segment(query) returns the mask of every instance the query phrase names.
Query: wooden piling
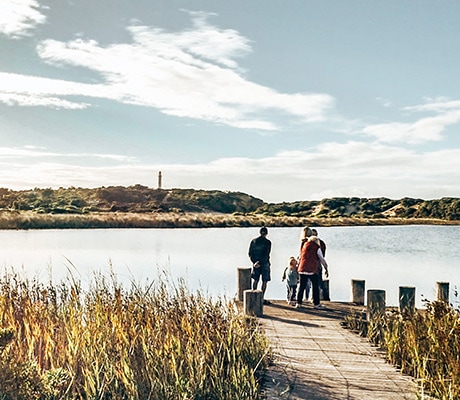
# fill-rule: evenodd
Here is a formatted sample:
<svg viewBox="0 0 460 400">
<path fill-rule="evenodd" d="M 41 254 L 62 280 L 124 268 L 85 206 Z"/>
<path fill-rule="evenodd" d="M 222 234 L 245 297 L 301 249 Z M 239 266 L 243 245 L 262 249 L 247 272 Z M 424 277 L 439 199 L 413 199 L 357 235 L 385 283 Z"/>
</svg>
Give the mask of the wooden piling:
<svg viewBox="0 0 460 400">
<path fill-rule="evenodd" d="M 449 282 L 437 282 L 437 300 L 440 301 L 449 302 Z"/>
<path fill-rule="evenodd" d="M 238 299 L 239 301 L 243 301 L 243 294 L 245 290 L 247 290 L 251 289 L 251 276 L 252 268 L 248 267 L 238 267 Z"/>
<path fill-rule="evenodd" d="M 363 280 L 358 280 L 352 279 L 351 283 L 352 287 L 352 302 L 358 305 L 364 305 L 365 299 L 365 281 Z"/>
<path fill-rule="evenodd" d="M 379 290 L 376 289 L 372 290 L 367 290 L 367 320 L 369 321 L 375 317 L 377 317 L 385 312 L 386 304 L 386 294 L 385 290 Z"/>
<path fill-rule="evenodd" d="M 263 314 L 263 292 L 260 290 L 244 290 L 244 313 L 248 315 L 252 315 L 260 318 Z"/>
<path fill-rule="evenodd" d="M 399 289 L 399 310 L 401 314 L 406 315 L 413 315 L 415 311 L 415 295 L 416 287 L 400 286 Z"/>
</svg>

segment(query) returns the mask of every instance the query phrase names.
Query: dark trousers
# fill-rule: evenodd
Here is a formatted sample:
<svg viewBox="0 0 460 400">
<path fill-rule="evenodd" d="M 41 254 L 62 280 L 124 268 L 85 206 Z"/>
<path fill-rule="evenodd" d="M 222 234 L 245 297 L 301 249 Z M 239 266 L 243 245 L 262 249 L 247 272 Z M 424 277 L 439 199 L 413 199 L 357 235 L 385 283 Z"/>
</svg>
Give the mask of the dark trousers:
<svg viewBox="0 0 460 400">
<path fill-rule="evenodd" d="M 321 279 L 320 283 L 319 281 L 320 292 L 322 295 L 322 299 L 326 301 L 330 301 L 329 288 L 328 282 L 325 282 L 325 281 Z"/>
<path fill-rule="evenodd" d="M 318 276 L 317 274 L 309 275 L 304 274 L 300 274 L 300 280 L 299 289 L 297 295 L 297 303 L 302 305 L 302 299 L 308 283 L 310 281 L 312 286 L 313 294 L 313 301 L 314 305 L 320 304 L 320 298 L 319 287 Z"/>
<path fill-rule="evenodd" d="M 297 289 L 297 285 L 287 285 L 287 300 L 290 302 L 295 302 L 296 300 Z"/>
</svg>

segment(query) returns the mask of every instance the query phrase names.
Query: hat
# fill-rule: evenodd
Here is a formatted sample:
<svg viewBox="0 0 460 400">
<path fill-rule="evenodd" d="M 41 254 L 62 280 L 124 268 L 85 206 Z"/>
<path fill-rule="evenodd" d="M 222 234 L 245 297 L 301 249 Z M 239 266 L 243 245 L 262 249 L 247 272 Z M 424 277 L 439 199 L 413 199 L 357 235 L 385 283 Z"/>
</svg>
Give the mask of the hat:
<svg viewBox="0 0 460 400">
<path fill-rule="evenodd" d="M 268 229 L 264 226 L 260 228 L 260 234 L 268 234 Z"/>
</svg>

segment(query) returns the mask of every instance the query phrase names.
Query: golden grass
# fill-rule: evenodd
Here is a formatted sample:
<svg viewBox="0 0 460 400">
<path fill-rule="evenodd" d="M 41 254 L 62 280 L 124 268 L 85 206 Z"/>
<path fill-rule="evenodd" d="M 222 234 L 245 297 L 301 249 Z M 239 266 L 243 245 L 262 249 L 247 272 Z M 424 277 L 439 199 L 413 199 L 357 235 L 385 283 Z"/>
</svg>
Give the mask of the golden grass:
<svg viewBox="0 0 460 400">
<path fill-rule="evenodd" d="M 18 274 L 10 273 L 0 280 L 0 388 L 1 399 L 167 399 L 258 399 L 260 375 L 270 359 L 270 348 L 267 340 L 254 319 L 245 317 L 223 299 L 211 300 L 199 292 L 190 294 L 183 280 L 173 285 L 166 277 L 142 288 L 134 284 L 128 291 L 118 285 L 114 277 L 96 276 L 88 290 L 82 290 L 78 282 L 69 280 L 58 285 L 44 285 L 19 279 Z"/>
<path fill-rule="evenodd" d="M 0 229 L 68 229 L 121 228 L 198 228 L 221 227 L 258 227 L 263 225 L 274 227 L 297 227 L 309 225 L 316 226 L 363 226 L 419 224 L 432 225 L 459 225 L 460 221 L 451 221 L 436 219 L 387 217 L 383 218 L 341 217 L 298 217 L 286 215 L 282 216 L 265 214 L 237 214 L 164 212 L 160 213 L 107 212 L 92 212 L 85 214 L 41 214 L 31 211 L 16 211 L 0 210 Z"/>
<path fill-rule="evenodd" d="M 426 393 L 440 400 L 455 400 L 460 398 L 460 310 L 454 308 L 450 305 L 441 301 L 427 303 L 426 310 L 419 310 L 413 315 L 404 316 L 394 309 L 385 314 L 366 323 L 360 317 L 351 315 L 346 319 L 345 324 L 350 328 L 368 337 L 371 341 L 385 350 L 388 361 L 400 368 L 402 372 L 415 377 L 420 386 L 421 394 Z"/>
</svg>

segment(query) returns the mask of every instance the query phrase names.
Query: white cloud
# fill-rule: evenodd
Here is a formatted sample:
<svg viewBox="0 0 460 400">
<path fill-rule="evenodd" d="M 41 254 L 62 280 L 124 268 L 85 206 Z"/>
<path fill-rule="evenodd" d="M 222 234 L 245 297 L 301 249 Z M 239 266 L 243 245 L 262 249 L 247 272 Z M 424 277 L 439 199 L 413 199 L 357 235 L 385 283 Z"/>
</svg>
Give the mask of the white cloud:
<svg viewBox="0 0 460 400">
<path fill-rule="evenodd" d="M 68 108 L 86 108 L 88 103 L 77 103 L 68 98 L 58 101 L 64 96 L 82 96 L 106 98 L 124 103 L 156 108 L 165 114 L 202 120 L 241 128 L 265 130 L 278 130 L 275 116 L 289 115 L 301 121 L 308 122 L 324 120 L 335 100 L 327 94 L 296 93 L 292 94 L 280 93 L 272 89 L 246 80 L 235 59 L 251 51 L 248 40 L 233 30 L 221 30 L 208 24 L 204 14 L 199 14 L 195 20 L 195 29 L 176 33 L 167 33 L 160 29 L 143 26 L 132 26 L 128 28 L 134 40 L 128 44 L 116 44 L 104 47 L 95 41 L 78 39 L 65 43 L 50 39 L 41 42 L 37 49 L 39 56 L 50 65 L 85 67 L 100 74 L 102 83 L 92 85 L 68 81 L 47 79 L 36 77 L 16 76 L 7 83 L 2 79 L 0 89 L 0 100 L 7 104 L 34 105 Z M 32 97 L 26 102 L 27 95 Z"/>
<path fill-rule="evenodd" d="M 173 186 L 242 191 L 272 202 L 316 199 L 341 196 L 380 197 L 401 198 L 405 197 L 438 198 L 445 196 L 456 196 L 460 190 L 460 171 L 458 167 L 460 149 L 421 153 L 387 145 L 358 142 L 332 143 L 302 151 L 279 153 L 272 157 L 261 159 L 227 159 L 216 161 L 204 166 L 189 166 L 183 169 L 179 166 L 162 166 L 164 182 L 174 179 Z"/>
<path fill-rule="evenodd" d="M 41 157 L 45 157 L 51 155 L 52 153 L 44 151 L 44 149 L 39 149 L 35 147 L 27 146 L 28 147 L 21 148 L 13 147 L 15 148 L 5 147 L 0 147 L 0 159 L 2 160 L 6 158 L 22 158 L 37 157 L 37 156 Z"/>
<path fill-rule="evenodd" d="M 373 137 L 382 142 L 391 143 L 403 143 L 416 144 L 431 141 L 438 141 L 443 139 L 443 132 L 447 126 L 460 122 L 460 110 L 457 110 L 445 112 L 437 116 L 423 118 L 411 123 L 407 123 L 395 122 L 382 124 L 370 125 L 363 129 L 363 133 Z"/>
<path fill-rule="evenodd" d="M 424 117 L 409 123 L 396 122 L 371 125 L 364 128 L 362 133 L 375 138 L 379 141 L 389 143 L 401 143 L 416 144 L 433 141 L 439 141 L 443 139 L 443 134 L 448 126 L 460 123 L 460 100 L 453 100 L 443 97 L 425 98 L 423 104 L 415 105 L 402 108 L 403 112 L 414 113 L 435 113 L 435 116 Z"/>
<path fill-rule="evenodd" d="M 379 97 L 376 98 L 376 99 L 378 103 L 379 103 L 384 107 L 391 107 L 393 106 L 393 102 L 390 100 L 385 98 Z"/>
<path fill-rule="evenodd" d="M 439 97 L 437 98 L 425 98 L 425 103 L 420 105 L 410 106 L 403 108 L 403 110 L 414 112 L 427 112 L 431 111 L 440 113 L 451 110 L 460 110 L 460 100 L 451 100 L 447 98 L 443 97 Z"/>
<path fill-rule="evenodd" d="M 270 202 L 320 199 L 326 197 L 348 196 L 400 198 L 404 197 L 437 198 L 445 196 L 456 196 L 460 190 L 460 171 L 458 167 L 460 149 L 445 150 L 421 153 L 381 144 L 369 144 L 361 142 L 329 143 L 322 146 L 291 152 L 281 152 L 273 156 L 259 159 L 243 158 L 226 158 L 203 164 L 153 164 L 141 165 L 125 160 L 112 160 L 104 166 L 84 167 L 72 164 L 67 155 L 65 162 L 46 162 L 36 159 L 32 165 L 27 162 L 27 154 L 22 154 L 25 159 L 2 157 L 5 150 L 0 149 L 0 180 L 3 186 L 15 189 L 38 187 L 80 186 L 87 187 L 140 184 L 156 187 L 156 173 L 161 170 L 163 174 L 163 188 L 219 189 L 245 192 Z"/>
<path fill-rule="evenodd" d="M 88 103 L 69 100 L 72 96 L 99 97 L 111 98 L 115 96 L 103 85 L 94 85 L 54 79 L 0 72 L 0 101 L 7 105 L 32 106 L 44 106 L 54 108 L 82 109 L 89 107 Z"/>
<path fill-rule="evenodd" d="M 196 29 L 185 32 L 179 35 L 173 34 L 170 36 L 159 30 L 158 32 L 162 34 L 165 38 L 171 37 L 173 40 L 183 51 L 192 53 L 199 58 L 203 58 L 233 69 L 240 69 L 234 58 L 241 57 L 252 51 L 248 39 L 240 35 L 237 31 L 232 29 L 220 30 L 208 23 L 208 17 L 217 15 L 213 13 L 188 11 L 184 10 L 192 16 L 194 25 Z M 149 35 L 147 34 L 147 46 L 151 41 Z M 131 30 L 136 30 L 136 27 L 131 27 Z"/>
<path fill-rule="evenodd" d="M 2 0 L 0 7 L 1 7 L 0 18 L 0 33 L 15 39 L 22 37 L 31 35 L 31 31 L 38 25 L 46 22 L 46 18 L 39 10 L 39 3 L 35 0 Z"/>
<path fill-rule="evenodd" d="M 21 94 L 0 92 L 0 102 L 1 102 L 9 106 L 13 106 L 15 105 L 27 107 L 28 106 L 32 107 L 41 106 L 58 109 L 82 109 L 86 108 L 89 104 L 71 102 L 60 98 L 47 95 L 41 95 L 43 96 L 28 94 Z"/>
<path fill-rule="evenodd" d="M 67 158 L 65 159 L 74 158 L 95 158 L 113 160 L 119 162 L 132 162 L 136 161 L 135 158 L 122 155 L 112 154 L 90 153 L 61 153 L 48 151 L 44 148 L 33 146 L 26 146 L 22 147 L 0 147 L 0 161 L 4 161 L 7 159 L 15 159 L 15 162 L 21 162 L 21 158 L 26 164 L 30 159 L 45 158 Z"/>
</svg>

